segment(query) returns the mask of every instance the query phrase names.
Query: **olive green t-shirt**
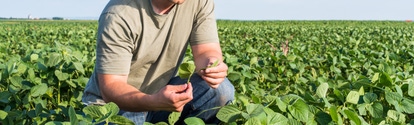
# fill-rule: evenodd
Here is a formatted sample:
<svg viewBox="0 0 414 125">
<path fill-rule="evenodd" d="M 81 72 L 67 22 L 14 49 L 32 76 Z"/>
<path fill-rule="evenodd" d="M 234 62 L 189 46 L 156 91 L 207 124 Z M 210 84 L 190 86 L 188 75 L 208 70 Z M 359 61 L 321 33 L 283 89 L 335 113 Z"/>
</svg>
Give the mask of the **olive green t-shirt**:
<svg viewBox="0 0 414 125">
<path fill-rule="evenodd" d="M 143 92 L 149 94 L 153 94 L 166 85 L 171 78 L 176 74 L 177 68 L 180 64 L 189 43 L 193 45 L 214 42 L 219 42 L 214 11 L 214 7 L 213 0 L 186 0 L 183 4 L 175 5 L 168 14 L 160 15 L 154 12 L 151 4 L 151 0 L 111 0 L 105 8 L 100 16 L 99 23 L 96 54 L 96 62 L 95 69 L 85 89 L 85 93 L 101 96 L 98 85 L 97 73 L 106 74 L 128 74 L 128 83 Z"/>
</svg>

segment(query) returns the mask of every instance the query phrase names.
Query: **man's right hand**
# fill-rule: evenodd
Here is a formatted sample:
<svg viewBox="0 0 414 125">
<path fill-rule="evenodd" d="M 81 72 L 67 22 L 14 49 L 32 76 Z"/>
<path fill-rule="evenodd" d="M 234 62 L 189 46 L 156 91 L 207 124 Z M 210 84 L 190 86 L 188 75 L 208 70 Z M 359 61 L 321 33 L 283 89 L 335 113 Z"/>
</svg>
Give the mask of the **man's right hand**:
<svg viewBox="0 0 414 125">
<path fill-rule="evenodd" d="M 151 102 L 157 102 L 154 104 L 157 109 L 155 110 L 174 111 L 181 112 L 186 104 L 192 100 L 193 98 L 193 92 L 192 94 L 193 89 L 191 83 L 187 83 L 189 84 L 175 85 L 168 85 L 161 89 L 160 91 L 153 95 L 151 95 L 151 97 L 153 101 Z"/>
</svg>

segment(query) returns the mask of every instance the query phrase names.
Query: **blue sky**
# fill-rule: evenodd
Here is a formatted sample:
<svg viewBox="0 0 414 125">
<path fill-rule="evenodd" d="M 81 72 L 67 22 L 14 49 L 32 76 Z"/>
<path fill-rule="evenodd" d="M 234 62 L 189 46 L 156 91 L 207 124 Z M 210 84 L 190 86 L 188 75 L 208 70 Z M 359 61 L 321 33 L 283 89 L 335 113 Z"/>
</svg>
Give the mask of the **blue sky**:
<svg viewBox="0 0 414 125">
<path fill-rule="evenodd" d="M 216 18 L 221 19 L 250 20 L 409 20 L 414 20 L 414 0 L 215 0 L 216 8 Z M 0 0 L 1 5 L 0 10 L 0 17 L 12 17 L 25 18 L 30 14 L 34 17 L 48 17 L 48 18 L 56 16 L 68 18 L 85 18 L 98 17 L 102 9 L 109 0 Z"/>
</svg>

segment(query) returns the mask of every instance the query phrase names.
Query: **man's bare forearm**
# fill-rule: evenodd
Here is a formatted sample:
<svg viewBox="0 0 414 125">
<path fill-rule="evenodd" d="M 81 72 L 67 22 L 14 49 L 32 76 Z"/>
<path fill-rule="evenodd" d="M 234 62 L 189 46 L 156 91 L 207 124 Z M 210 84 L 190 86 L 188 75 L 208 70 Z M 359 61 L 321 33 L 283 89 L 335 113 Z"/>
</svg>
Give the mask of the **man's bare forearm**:
<svg viewBox="0 0 414 125">
<path fill-rule="evenodd" d="M 99 74 L 99 77 L 98 75 L 100 86 L 101 94 L 105 102 L 113 102 L 117 104 L 122 110 L 129 111 L 137 112 L 142 111 L 148 111 L 155 110 L 153 106 L 154 106 L 154 103 L 150 96 L 151 96 L 140 91 L 126 82 L 127 76 L 125 75 L 109 75 Z"/>
</svg>

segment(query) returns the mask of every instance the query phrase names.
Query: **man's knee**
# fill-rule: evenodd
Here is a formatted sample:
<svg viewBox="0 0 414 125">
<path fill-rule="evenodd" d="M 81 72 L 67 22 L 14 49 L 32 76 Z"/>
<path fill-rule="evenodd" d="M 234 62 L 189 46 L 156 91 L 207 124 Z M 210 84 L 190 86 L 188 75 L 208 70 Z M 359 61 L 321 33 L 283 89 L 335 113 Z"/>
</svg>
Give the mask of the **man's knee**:
<svg viewBox="0 0 414 125">
<path fill-rule="evenodd" d="M 220 101 L 220 105 L 226 105 L 233 101 L 234 99 L 235 88 L 234 87 L 232 83 L 226 78 L 220 85 L 217 89 L 218 90 L 216 90 L 218 94 L 216 95 L 219 96 Z"/>
</svg>

